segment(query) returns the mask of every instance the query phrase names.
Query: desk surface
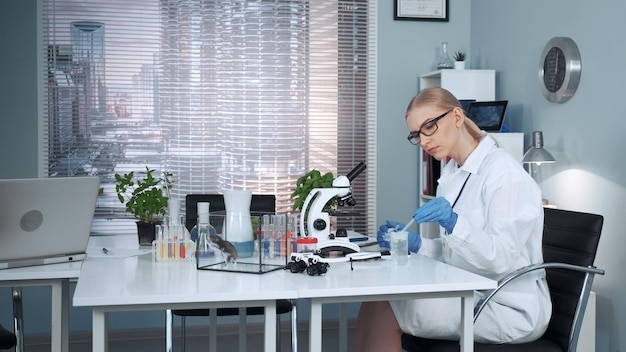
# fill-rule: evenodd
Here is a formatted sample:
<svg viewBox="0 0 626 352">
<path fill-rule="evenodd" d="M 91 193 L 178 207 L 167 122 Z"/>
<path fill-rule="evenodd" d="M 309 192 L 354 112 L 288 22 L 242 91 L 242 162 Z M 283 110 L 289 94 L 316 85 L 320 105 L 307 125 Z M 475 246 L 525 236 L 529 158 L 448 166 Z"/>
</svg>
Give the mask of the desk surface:
<svg viewBox="0 0 626 352">
<path fill-rule="evenodd" d="M 491 289 L 496 287 L 495 281 L 471 273 L 420 255 L 412 255 L 407 264 L 399 265 L 386 258 L 376 261 L 345 263 L 337 263 L 331 266 L 326 275 L 317 277 L 296 276 L 291 280 L 300 287 L 299 298 L 311 298 L 311 311 L 309 335 L 309 351 L 314 352 L 321 351 L 322 307 L 323 303 L 356 302 L 384 300 L 444 297 L 461 297 L 461 351 L 472 351 L 473 341 L 473 325 L 471 320 L 473 305 L 474 290 Z M 340 348 L 345 349 L 346 338 L 340 336 Z"/>
<path fill-rule="evenodd" d="M 0 282 L 7 281 L 23 281 L 36 280 L 59 279 L 75 279 L 79 277 L 83 261 L 64 263 L 50 264 L 0 270 Z M 126 248 L 137 248 L 137 239 L 136 235 L 121 235 L 119 236 L 91 236 L 89 242 L 89 247 L 97 247 L 99 248 L 108 246 Z"/>
<path fill-rule="evenodd" d="M 350 263 L 331 263 L 326 275 L 310 276 L 304 273 L 294 274 L 287 270 L 280 270 L 262 274 L 254 274 L 196 270 L 194 262 L 179 262 L 173 263 L 153 262 L 150 254 L 120 259 L 88 258 L 84 261 L 73 299 L 74 306 L 97 306 L 209 302 L 213 301 L 230 302 L 255 300 L 378 295 L 420 292 L 431 292 L 494 289 L 494 281 L 419 255 L 413 255 L 406 265 L 397 265 L 389 259 L 374 260 Z"/>
<path fill-rule="evenodd" d="M 133 306 L 154 304 L 158 305 L 211 302 L 235 302 L 256 300 L 297 299 L 297 291 L 288 276 L 289 272 L 281 270 L 272 273 L 260 274 L 233 273 L 227 272 L 196 270 L 195 262 L 154 262 L 150 253 L 138 256 L 125 258 L 96 258 L 88 257 L 84 262 L 73 298 L 73 305 L 78 306 L 119 306 L 126 305 Z"/>
<path fill-rule="evenodd" d="M 82 262 L 73 262 L 69 263 L 50 264 L 33 266 L 0 270 L 0 282 L 5 281 L 22 281 L 35 280 L 58 279 L 73 279 L 78 277 L 82 266 Z"/>
<path fill-rule="evenodd" d="M 495 288 L 495 281 L 477 275 L 420 255 L 412 255 L 406 265 L 397 265 L 392 260 L 385 257 L 380 260 L 373 260 L 349 263 L 332 263 L 326 275 L 313 277 L 306 275 L 293 275 L 290 280 L 299 288 L 299 298 L 318 298 L 327 297 L 381 295 L 420 292 L 443 292 L 491 289 Z"/>
</svg>

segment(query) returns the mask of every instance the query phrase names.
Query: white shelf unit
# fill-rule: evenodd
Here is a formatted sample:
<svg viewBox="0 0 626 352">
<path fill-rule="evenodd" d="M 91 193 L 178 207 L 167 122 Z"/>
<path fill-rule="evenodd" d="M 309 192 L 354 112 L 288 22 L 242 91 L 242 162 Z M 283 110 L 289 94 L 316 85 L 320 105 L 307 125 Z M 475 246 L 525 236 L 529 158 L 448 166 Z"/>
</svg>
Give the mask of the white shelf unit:
<svg viewBox="0 0 626 352">
<path fill-rule="evenodd" d="M 495 80 L 496 76 L 496 70 L 439 70 L 420 75 L 420 90 L 432 87 L 441 87 L 446 89 L 452 93 L 458 100 L 472 99 L 479 101 L 492 101 L 496 100 Z M 501 147 L 509 151 L 521 162 L 523 155 L 523 133 L 490 133 Z M 433 190 L 437 179 L 428 180 L 427 173 L 427 166 L 424 160 L 422 151 L 420 152 L 419 159 L 420 170 L 419 175 L 420 180 L 418 185 L 419 199 L 418 206 L 422 206 L 427 202 L 435 197 L 432 195 L 425 195 L 424 190 L 430 185 Z M 428 238 L 436 236 L 438 232 L 438 224 L 434 223 L 426 223 L 419 226 L 420 234 Z M 440 163 L 440 169 L 444 165 Z"/>
<path fill-rule="evenodd" d="M 479 101 L 491 101 L 495 100 L 495 84 L 496 70 L 458 70 L 448 69 L 446 70 L 439 70 L 424 74 L 420 76 L 420 90 L 432 87 L 441 87 L 446 89 L 452 93 L 458 100 L 473 99 Z"/>
</svg>

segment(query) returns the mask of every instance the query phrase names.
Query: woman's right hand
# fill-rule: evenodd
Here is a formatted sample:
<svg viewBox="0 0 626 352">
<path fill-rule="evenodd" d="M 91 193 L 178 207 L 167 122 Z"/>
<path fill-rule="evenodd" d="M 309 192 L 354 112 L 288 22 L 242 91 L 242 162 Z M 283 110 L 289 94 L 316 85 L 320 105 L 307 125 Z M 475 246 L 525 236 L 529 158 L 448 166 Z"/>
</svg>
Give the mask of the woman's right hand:
<svg viewBox="0 0 626 352">
<path fill-rule="evenodd" d="M 400 231 L 405 227 L 405 224 L 395 221 L 391 220 L 387 220 L 384 224 L 380 226 L 377 235 L 378 244 L 381 249 L 390 250 L 390 245 L 389 238 L 388 234 L 389 230 Z M 417 253 L 421 246 L 422 240 L 420 235 L 409 230 L 407 230 L 408 234 L 408 248 L 410 252 Z"/>
</svg>

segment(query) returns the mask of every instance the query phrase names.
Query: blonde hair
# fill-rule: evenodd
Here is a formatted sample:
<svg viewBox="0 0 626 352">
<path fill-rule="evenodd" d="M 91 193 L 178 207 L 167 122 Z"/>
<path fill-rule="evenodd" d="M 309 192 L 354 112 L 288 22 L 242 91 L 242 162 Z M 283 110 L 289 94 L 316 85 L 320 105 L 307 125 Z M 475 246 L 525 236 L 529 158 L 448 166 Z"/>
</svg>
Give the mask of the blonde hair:
<svg viewBox="0 0 626 352">
<path fill-rule="evenodd" d="M 406 111 L 405 118 L 407 118 L 410 111 L 417 106 L 429 105 L 447 111 L 457 107 L 463 110 L 461 104 L 455 96 L 446 89 L 438 87 L 433 87 L 424 89 L 410 101 Z M 477 140 L 480 140 L 484 134 L 474 122 L 465 115 L 464 126 L 470 135 Z"/>
</svg>

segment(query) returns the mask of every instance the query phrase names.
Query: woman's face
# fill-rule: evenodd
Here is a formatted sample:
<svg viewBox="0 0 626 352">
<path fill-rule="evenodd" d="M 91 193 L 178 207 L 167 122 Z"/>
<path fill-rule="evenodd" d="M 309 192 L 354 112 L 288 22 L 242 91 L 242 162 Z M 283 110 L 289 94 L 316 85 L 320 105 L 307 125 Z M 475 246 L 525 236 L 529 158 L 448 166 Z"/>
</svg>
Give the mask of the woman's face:
<svg viewBox="0 0 626 352">
<path fill-rule="evenodd" d="M 417 106 L 410 110 L 407 116 L 407 125 L 410 133 L 417 137 L 417 132 L 420 131 L 419 136 L 419 143 L 422 149 L 439 161 L 440 160 L 450 155 L 451 148 L 455 143 L 458 138 L 458 128 L 456 128 L 458 121 L 457 114 L 459 109 L 455 108 L 447 111 L 437 107 L 429 106 Z M 429 136 L 424 134 L 432 134 Z"/>
</svg>

